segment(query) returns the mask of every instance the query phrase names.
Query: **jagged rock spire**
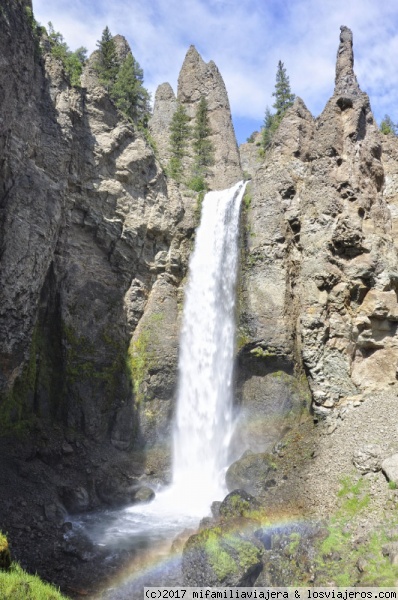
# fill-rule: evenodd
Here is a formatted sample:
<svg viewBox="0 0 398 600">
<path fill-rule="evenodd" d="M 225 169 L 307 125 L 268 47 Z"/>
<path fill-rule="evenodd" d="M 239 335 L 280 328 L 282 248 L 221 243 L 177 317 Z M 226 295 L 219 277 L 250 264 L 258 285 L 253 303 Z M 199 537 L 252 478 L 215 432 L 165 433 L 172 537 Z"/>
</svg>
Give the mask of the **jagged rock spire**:
<svg viewBox="0 0 398 600">
<path fill-rule="evenodd" d="M 167 164 L 171 157 L 170 150 L 169 129 L 173 115 L 177 107 L 177 100 L 173 90 L 170 84 L 166 82 L 158 86 L 155 94 L 153 115 L 150 120 L 149 125 L 150 132 L 156 143 L 157 149 L 163 163 Z"/>
<path fill-rule="evenodd" d="M 207 183 L 211 189 L 224 189 L 233 185 L 243 177 L 241 168 L 239 155 L 232 120 L 228 96 L 224 81 L 217 67 L 213 61 L 206 63 L 192 44 L 186 54 L 178 79 L 178 92 L 176 98 L 170 85 L 166 83 L 161 85 L 156 92 L 154 112 L 149 124 L 152 135 L 156 142 L 159 156 L 163 164 L 167 164 L 170 157 L 169 128 L 172 117 L 177 105 L 177 99 L 184 107 L 192 125 L 194 124 L 198 104 L 202 96 L 206 97 L 211 133 L 211 141 L 214 147 L 214 163 L 207 177 Z M 191 176 L 193 157 L 187 152 L 184 162 L 184 171 L 187 180 Z"/>
<path fill-rule="evenodd" d="M 340 26 L 340 42 L 337 54 L 335 86 L 335 94 L 357 95 L 361 92 L 354 72 L 353 35 L 351 30 L 345 26 Z"/>
</svg>

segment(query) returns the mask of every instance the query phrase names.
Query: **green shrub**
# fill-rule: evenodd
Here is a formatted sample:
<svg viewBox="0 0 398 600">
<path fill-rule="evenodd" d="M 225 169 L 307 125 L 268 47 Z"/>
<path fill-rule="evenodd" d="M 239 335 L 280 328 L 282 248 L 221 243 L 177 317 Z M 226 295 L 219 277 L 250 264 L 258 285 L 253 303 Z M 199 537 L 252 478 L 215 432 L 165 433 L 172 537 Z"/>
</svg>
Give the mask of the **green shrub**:
<svg viewBox="0 0 398 600">
<path fill-rule="evenodd" d="M 203 176 L 198 175 L 193 177 L 192 177 L 187 184 L 188 188 L 192 190 L 197 192 L 201 192 L 206 191 L 207 187 L 205 180 Z"/>
</svg>

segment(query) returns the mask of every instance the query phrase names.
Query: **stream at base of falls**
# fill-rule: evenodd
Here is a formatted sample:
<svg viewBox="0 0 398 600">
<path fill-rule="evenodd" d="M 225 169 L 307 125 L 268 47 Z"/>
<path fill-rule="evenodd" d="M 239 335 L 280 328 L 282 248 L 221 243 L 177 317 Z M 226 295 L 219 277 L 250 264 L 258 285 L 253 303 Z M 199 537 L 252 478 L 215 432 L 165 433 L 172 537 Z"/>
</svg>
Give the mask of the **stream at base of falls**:
<svg viewBox="0 0 398 600">
<path fill-rule="evenodd" d="M 105 570 L 107 559 L 110 566 L 115 557 L 120 557 L 125 566 L 118 579 L 108 582 L 104 591 L 92 597 L 110 600 L 128 600 L 139 597 L 144 585 L 179 585 L 180 561 L 170 553 L 171 542 L 186 529 L 197 529 L 200 519 L 210 514 L 211 502 L 224 499 L 227 492 L 225 485 L 225 472 L 229 462 L 228 451 L 234 426 L 233 407 L 233 368 L 235 341 L 235 294 L 238 265 L 238 241 L 240 205 L 246 186 L 242 181 L 230 189 L 206 194 L 202 208 L 201 222 L 196 234 L 195 247 L 190 260 L 188 283 L 186 287 L 179 357 L 178 395 L 173 436 L 173 475 L 170 487 L 159 492 L 154 500 L 149 504 L 87 514 L 72 521 L 72 529 L 65 532 L 65 538 L 72 546 L 77 535 L 87 536 L 94 548 L 103 553 Z M 86 560 L 93 560 L 88 550 Z"/>
</svg>

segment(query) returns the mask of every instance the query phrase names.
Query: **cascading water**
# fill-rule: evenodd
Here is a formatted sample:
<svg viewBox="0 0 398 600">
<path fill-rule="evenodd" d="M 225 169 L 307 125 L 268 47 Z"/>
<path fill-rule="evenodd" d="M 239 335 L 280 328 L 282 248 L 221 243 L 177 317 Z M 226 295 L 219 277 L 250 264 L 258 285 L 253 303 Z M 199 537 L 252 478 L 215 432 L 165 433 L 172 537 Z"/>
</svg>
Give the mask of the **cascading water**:
<svg viewBox="0 0 398 600">
<path fill-rule="evenodd" d="M 197 525 L 199 518 L 208 513 L 212 501 L 225 497 L 224 472 L 228 464 L 228 447 L 233 427 L 232 407 L 233 401 L 233 366 L 235 323 L 235 292 L 238 257 L 238 238 L 240 206 L 246 185 L 241 181 L 229 190 L 208 193 L 204 199 L 200 226 L 197 232 L 195 248 L 190 263 L 184 310 L 179 363 L 179 385 L 173 445 L 174 449 L 173 478 L 170 488 L 159 493 L 153 502 L 147 505 L 137 505 L 118 511 L 88 515 L 75 523 L 74 528 L 84 529 L 94 543 L 119 551 L 123 548 L 136 549 L 141 557 L 144 549 L 150 557 L 153 547 L 158 561 L 160 548 L 165 540 L 170 540 L 184 528 Z M 148 576 L 141 580 L 126 584 L 116 592 L 110 591 L 106 598 L 130 598 L 135 585 L 148 584 Z"/>
<path fill-rule="evenodd" d="M 174 442 L 173 490 L 179 509 L 196 514 L 208 510 L 211 501 L 225 495 L 224 472 L 227 465 L 228 447 L 232 432 L 233 368 L 235 325 L 235 293 L 238 258 L 238 238 L 240 205 L 246 185 L 241 182 L 230 189 L 208 193 L 204 199 L 200 226 L 197 232 L 195 247 L 190 263 L 190 271 L 185 300 L 179 362 L 179 387 Z"/>
</svg>

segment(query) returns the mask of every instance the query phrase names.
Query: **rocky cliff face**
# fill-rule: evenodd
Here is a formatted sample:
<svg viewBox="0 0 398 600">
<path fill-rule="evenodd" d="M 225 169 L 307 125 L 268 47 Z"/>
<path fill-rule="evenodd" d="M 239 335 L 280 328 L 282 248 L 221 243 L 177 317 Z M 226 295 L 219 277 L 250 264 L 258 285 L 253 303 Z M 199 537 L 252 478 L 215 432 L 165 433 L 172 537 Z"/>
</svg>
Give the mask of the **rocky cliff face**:
<svg viewBox="0 0 398 600">
<path fill-rule="evenodd" d="M 168 137 L 168 130 L 178 100 L 185 108 L 192 125 L 195 119 L 196 109 L 202 95 L 207 100 L 209 121 L 212 132 L 210 139 L 214 147 L 214 164 L 208 177 L 208 185 L 210 189 L 224 189 L 232 186 L 243 177 L 240 163 L 240 159 L 233 127 L 228 97 L 224 82 L 220 73 L 213 61 L 205 63 L 195 48 L 191 46 L 187 53 L 178 78 L 177 99 L 170 85 L 165 83 L 158 87 L 155 98 L 154 112 L 150 125 L 151 132 L 157 145 L 161 162 L 166 166 L 170 156 Z M 184 170 L 189 173 L 193 163 L 192 156 L 187 156 L 184 162 Z"/>
<path fill-rule="evenodd" d="M 315 120 L 299 98 L 282 121 L 271 149 L 264 161 L 252 160 L 249 168 L 254 174 L 251 190 L 252 198 L 250 207 L 246 212 L 246 228 L 247 252 L 242 277 L 240 330 L 244 344 L 240 354 L 243 401 L 260 359 L 264 370 L 275 361 L 282 359 L 295 364 L 296 375 L 305 374 L 311 389 L 315 414 L 326 416 L 344 404 L 362 401 L 368 392 L 395 384 L 397 365 L 397 255 L 393 232 L 395 219 L 397 139 L 380 135 L 373 117 L 367 95 L 360 91 L 353 69 L 352 33 L 348 28 L 342 26 L 337 57 L 335 91 L 321 115 Z M 266 396 L 266 377 L 258 382 Z"/>
<path fill-rule="evenodd" d="M 151 147 L 142 135 L 120 115 L 99 81 L 93 65 L 95 54 L 89 60 L 82 77 L 82 88 L 71 88 L 59 61 L 52 56 L 45 39 L 38 41 L 30 2 L 6 2 L 0 13 L 2 70 L 0 89 L 2 116 L 0 127 L 1 172 L 0 345 L 0 413 L 4 430 L 14 435 L 17 429 L 47 428 L 57 423 L 64 431 L 56 445 L 73 442 L 81 435 L 92 444 L 107 447 L 109 451 L 130 451 L 137 457 L 140 471 L 166 478 L 170 460 L 168 449 L 177 373 L 178 338 L 185 279 L 194 230 L 198 220 L 197 193 L 184 194 L 173 181 L 168 181 Z M 212 185 L 219 187 L 234 183 L 241 177 L 238 154 L 224 82 L 213 62 L 206 66 L 196 51 L 190 48 L 180 76 L 179 93 L 191 116 L 202 91 L 207 96 L 216 160 Z M 161 161 L 167 155 L 168 127 L 176 102 L 171 88 L 165 84 L 158 91 L 152 125 Z M 124 58 L 130 50 L 123 36 L 114 37 L 119 55 Z M 99 500 L 95 489 L 91 501 Z"/>
<path fill-rule="evenodd" d="M 2 55 L 5 66 L 2 79 L 3 101 L 2 220 L 1 293 L 2 320 L 1 377 L 4 419 L 29 421 L 33 414 L 55 420 L 98 441 L 109 439 L 120 449 L 131 447 L 137 428 L 137 409 L 126 363 L 130 339 L 144 310 L 149 293 L 166 266 L 159 270 L 154 266 L 159 252 L 168 255 L 173 244 L 177 273 L 179 239 L 188 235 L 174 237 L 186 211 L 178 194 L 168 197 L 166 181 L 148 144 L 128 123 L 122 120 L 89 66 L 84 75 L 82 90 L 70 89 L 59 62 L 46 52 L 41 59 L 25 12 L 11 3 L 5 7 L 7 19 L 3 17 Z M 6 26 L 12 21 L 19 33 L 16 37 Z M 19 64 L 26 65 L 21 79 Z"/>
<path fill-rule="evenodd" d="M 166 177 L 162 167 L 169 159 L 168 127 L 179 98 L 192 121 L 201 94 L 207 98 L 216 161 L 208 182 L 211 188 L 226 188 L 242 177 L 225 86 L 214 63 L 205 64 L 193 46 L 189 49 L 179 78 L 177 99 L 168 83 L 158 87 L 150 128 L 157 145 L 157 157 L 143 136 L 118 113 L 88 61 L 80 89 L 71 88 L 60 64 L 36 39 L 29 0 L 4 0 L 0 14 L 0 419 L 5 438 L 0 441 L 0 514 L 5 515 L 2 528 L 11 532 L 17 551 L 24 552 L 24 511 L 28 513 L 35 534 L 42 536 L 42 518 L 48 525 L 50 564 L 63 562 L 55 525 L 69 512 L 135 500 L 136 491 L 148 480 L 168 480 L 170 428 L 175 399 L 179 331 L 188 261 L 198 217 L 197 196 Z M 260 159 L 254 145 L 242 151 L 244 167 L 253 175 L 243 210 L 237 370 L 238 398 L 242 411 L 233 447 L 236 458 L 245 450 L 252 450 L 230 468 L 227 479 L 231 487 L 248 485 L 260 496 L 279 479 L 269 453 L 311 403 L 317 419 L 325 416 L 331 423 L 350 406 L 373 406 L 368 399 L 374 390 L 395 389 L 398 360 L 398 270 L 396 232 L 398 228 L 398 139 L 379 135 L 367 97 L 360 89 L 353 70 L 352 34 L 343 26 L 337 58 L 335 91 L 319 118 L 314 119 L 299 98 L 284 117 L 269 153 Z M 46 572 L 47 562 L 39 550 L 30 557 L 31 568 Z M 313 480 L 323 472 L 327 451 L 324 447 Z M 123 37 L 116 38 L 119 54 L 130 52 Z M 318 488 L 305 491 L 308 498 L 323 496 Z M 9 489 L 20 511 L 11 511 Z M 186 157 L 185 168 L 189 171 L 193 157 Z M 28 436 L 18 444 L 21 428 Z M 248 473 L 255 473 L 254 481 L 247 481 Z"/>
</svg>

